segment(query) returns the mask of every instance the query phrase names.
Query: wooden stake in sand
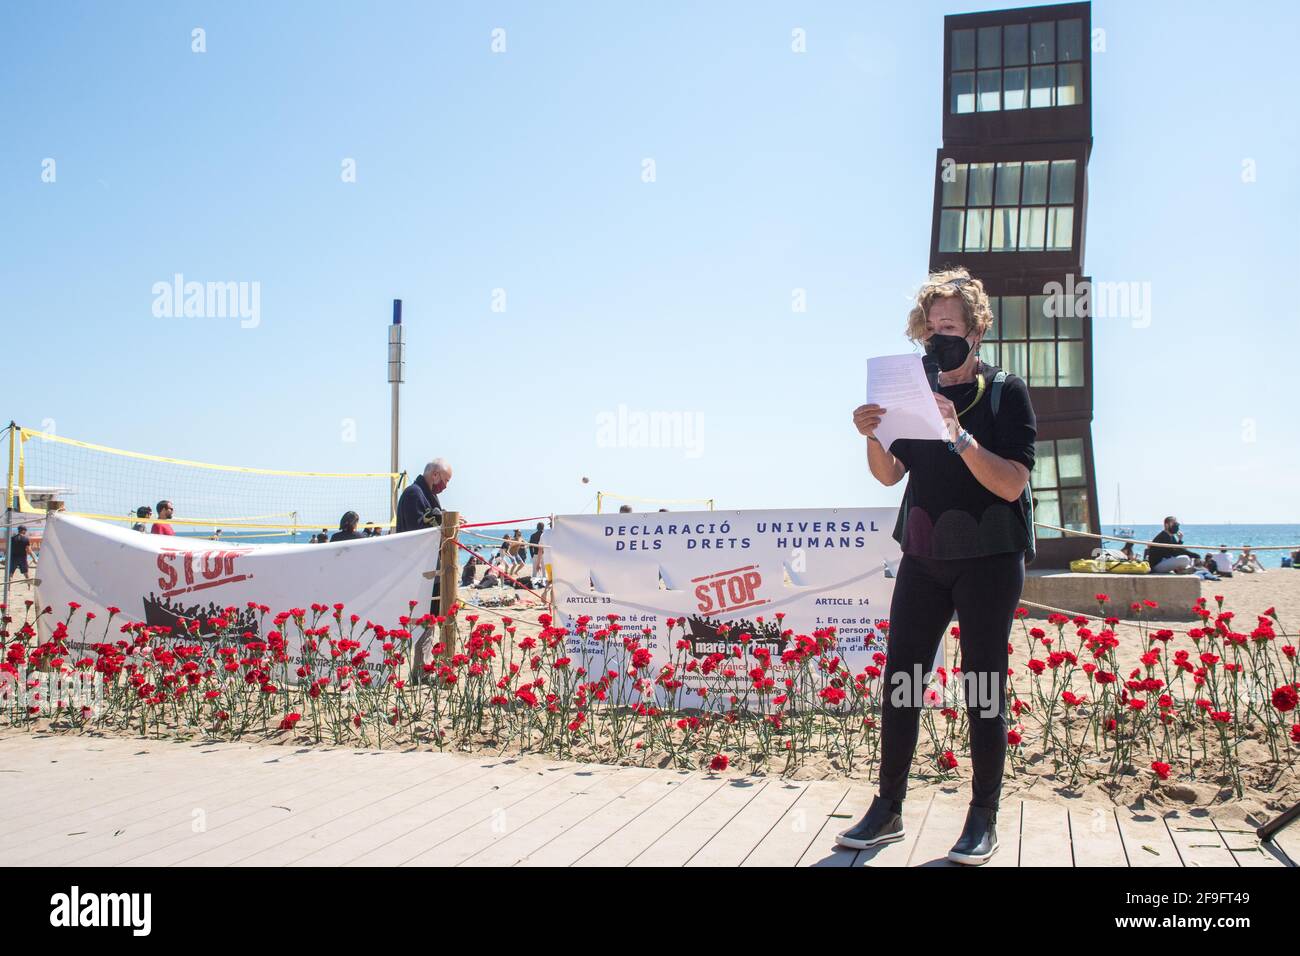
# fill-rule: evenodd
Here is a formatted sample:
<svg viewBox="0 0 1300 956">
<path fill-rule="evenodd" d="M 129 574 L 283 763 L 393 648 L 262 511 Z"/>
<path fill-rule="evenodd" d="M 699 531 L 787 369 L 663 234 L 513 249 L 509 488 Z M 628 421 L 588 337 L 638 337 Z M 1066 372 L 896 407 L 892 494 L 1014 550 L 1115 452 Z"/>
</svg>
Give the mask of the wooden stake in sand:
<svg viewBox="0 0 1300 956">
<path fill-rule="evenodd" d="M 450 612 L 458 599 L 458 584 L 459 580 L 457 554 L 457 543 L 460 520 L 459 512 L 448 511 L 443 513 L 440 564 L 440 598 L 439 613 L 445 620 L 442 626 L 441 641 L 444 647 L 444 655 L 451 658 L 456 652 L 456 631 L 455 624 Z"/>
</svg>

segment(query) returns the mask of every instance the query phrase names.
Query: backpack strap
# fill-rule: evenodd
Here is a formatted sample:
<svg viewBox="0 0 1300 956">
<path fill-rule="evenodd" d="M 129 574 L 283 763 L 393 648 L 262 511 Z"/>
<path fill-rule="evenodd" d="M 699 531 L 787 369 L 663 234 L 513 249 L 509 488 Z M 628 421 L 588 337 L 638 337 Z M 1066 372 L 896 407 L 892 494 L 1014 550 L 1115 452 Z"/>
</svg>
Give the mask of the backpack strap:
<svg viewBox="0 0 1300 956">
<path fill-rule="evenodd" d="M 1000 369 L 993 378 L 990 398 L 992 415 L 996 418 L 1000 405 L 1002 390 L 1008 374 L 1005 370 Z"/>
</svg>

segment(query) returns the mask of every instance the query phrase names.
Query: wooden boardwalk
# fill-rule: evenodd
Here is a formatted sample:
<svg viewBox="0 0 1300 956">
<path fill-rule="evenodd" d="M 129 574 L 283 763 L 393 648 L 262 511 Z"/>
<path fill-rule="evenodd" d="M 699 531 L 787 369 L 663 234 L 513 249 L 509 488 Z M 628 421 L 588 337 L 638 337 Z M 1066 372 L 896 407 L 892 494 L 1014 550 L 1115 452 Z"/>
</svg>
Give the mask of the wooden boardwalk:
<svg viewBox="0 0 1300 956">
<path fill-rule="evenodd" d="M 942 866 L 965 818 L 964 794 L 933 789 L 907 800 L 905 840 L 871 852 L 838 849 L 833 835 L 854 822 L 870 800 L 870 788 L 851 782 L 800 782 L 552 761 L 536 757 L 514 758 L 106 738 L 9 735 L 0 738 L 0 803 L 7 809 L 0 865 L 129 865 L 804 866 Z M 1283 831 L 1279 847 L 1261 846 L 1250 827 L 1204 811 L 1145 813 L 1107 806 L 1078 806 L 1062 798 L 1053 801 L 1006 799 L 999 817 L 1000 849 L 988 866 L 1293 866 L 1300 861 L 1300 830 Z"/>
</svg>

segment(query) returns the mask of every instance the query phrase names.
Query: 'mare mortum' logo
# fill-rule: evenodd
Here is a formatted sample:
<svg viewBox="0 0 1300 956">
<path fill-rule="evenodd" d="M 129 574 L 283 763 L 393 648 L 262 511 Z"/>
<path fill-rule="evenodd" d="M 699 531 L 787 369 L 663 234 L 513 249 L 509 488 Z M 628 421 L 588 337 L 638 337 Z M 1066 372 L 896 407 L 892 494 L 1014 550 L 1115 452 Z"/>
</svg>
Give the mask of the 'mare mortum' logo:
<svg viewBox="0 0 1300 956">
<path fill-rule="evenodd" d="M 157 565 L 160 575 L 158 583 L 164 597 L 169 598 L 180 594 L 207 589 L 252 578 L 252 574 L 236 572 L 235 563 L 237 557 L 251 553 L 252 548 L 197 551 L 163 548 L 157 556 Z"/>
<path fill-rule="evenodd" d="M 718 572 L 692 579 L 699 612 L 704 615 L 715 613 L 728 613 L 769 603 L 768 599 L 758 597 L 757 592 L 763 580 L 756 564 L 740 568 Z"/>
</svg>

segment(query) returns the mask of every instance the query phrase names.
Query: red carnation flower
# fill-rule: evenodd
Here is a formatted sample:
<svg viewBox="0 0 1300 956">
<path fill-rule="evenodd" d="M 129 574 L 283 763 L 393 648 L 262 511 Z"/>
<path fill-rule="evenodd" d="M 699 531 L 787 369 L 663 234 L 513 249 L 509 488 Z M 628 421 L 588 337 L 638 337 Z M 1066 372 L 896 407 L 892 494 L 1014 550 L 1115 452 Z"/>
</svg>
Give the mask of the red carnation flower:
<svg viewBox="0 0 1300 956">
<path fill-rule="evenodd" d="M 710 769 L 714 772 L 722 772 L 728 769 L 729 763 L 729 757 L 724 754 L 715 754 L 710 761 Z"/>
</svg>

